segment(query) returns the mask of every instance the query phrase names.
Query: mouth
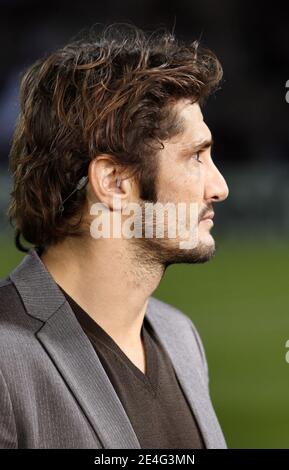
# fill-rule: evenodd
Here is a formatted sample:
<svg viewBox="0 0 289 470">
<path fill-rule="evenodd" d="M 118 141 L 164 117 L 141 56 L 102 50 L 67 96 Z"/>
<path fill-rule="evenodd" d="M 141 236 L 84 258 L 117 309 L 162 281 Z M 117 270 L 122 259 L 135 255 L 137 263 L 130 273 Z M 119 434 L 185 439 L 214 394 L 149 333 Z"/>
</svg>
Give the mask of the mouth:
<svg viewBox="0 0 289 470">
<path fill-rule="evenodd" d="M 215 212 L 211 212 L 209 213 L 204 217 L 200 220 L 202 221 L 203 220 L 209 220 L 207 219 L 211 220 L 213 219 L 215 214 L 213 213 Z"/>
<path fill-rule="evenodd" d="M 214 225 L 213 220 L 214 216 L 214 212 L 211 212 L 209 213 L 199 221 L 201 222 L 205 222 L 210 225 L 212 226 Z"/>
</svg>

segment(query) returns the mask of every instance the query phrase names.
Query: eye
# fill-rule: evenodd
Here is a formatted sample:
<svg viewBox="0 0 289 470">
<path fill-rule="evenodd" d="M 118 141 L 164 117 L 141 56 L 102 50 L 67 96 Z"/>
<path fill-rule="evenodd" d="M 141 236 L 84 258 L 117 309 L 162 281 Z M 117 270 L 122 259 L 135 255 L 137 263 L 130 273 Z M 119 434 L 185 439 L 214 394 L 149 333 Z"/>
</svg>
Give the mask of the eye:
<svg viewBox="0 0 289 470">
<path fill-rule="evenodd" d="M 191 156 L 194 157 L 196 156 L 197 157 L 196 160 L 197 161 L 200 163 L 204 163 L 199 159 L 200 152 L 197 152 Z"/>
</svg>

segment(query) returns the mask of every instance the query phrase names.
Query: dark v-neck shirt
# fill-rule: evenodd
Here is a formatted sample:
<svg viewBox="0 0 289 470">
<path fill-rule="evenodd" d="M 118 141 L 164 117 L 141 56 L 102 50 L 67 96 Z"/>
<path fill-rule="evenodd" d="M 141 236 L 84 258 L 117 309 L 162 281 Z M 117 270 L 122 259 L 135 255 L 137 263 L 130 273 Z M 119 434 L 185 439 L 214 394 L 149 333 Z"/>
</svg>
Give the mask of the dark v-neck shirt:
<svg viewBox="0 0 289 470">
<path fill-rule="evenodd" d="M 141 371 L 128 357 L 106 331 L 98 324 L 59 286 L 69 303 L 77 319 L 93 346 L 124 408 L 142 448 L 151 449 L 166 449 L 180 448 L 192 449 L 205 448 L 204 442 L 196 421 L 178 380 L 170 359 L 163 347 L 157 339 L 146 317 L 144 319 L 141 331 L 145 351 L 146 363 L 146 375 Z"/>
</svg>

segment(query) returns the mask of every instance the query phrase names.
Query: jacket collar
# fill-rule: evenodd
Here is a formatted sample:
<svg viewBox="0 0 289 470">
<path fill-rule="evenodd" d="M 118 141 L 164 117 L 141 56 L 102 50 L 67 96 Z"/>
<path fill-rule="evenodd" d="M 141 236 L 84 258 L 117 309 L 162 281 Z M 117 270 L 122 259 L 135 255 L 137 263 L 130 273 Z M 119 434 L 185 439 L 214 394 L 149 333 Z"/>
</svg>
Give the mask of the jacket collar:
<svg viewBox="0 0 289 470">
<path fill-rule="evenodd" d="M 69 304 L 42 261 L 36 248 L 31 248 L 21 262 L 9 275 L 21 298 L 28 314 L 44 322 L 37 332 L 36 336 L 52 359 L 86 415 L 104 448 L 140 448 L 140 444 L 124 409 L 103 367 L 90 342 L 73 313 Z M 189 326 L 184 332 L 185 337 L 181 343 L 175 333 L 177 317 L 171 314 L 164 303 L 150 296 L 145 314 L 153 330 L 170 358 L 183 391 L 194 414 L 202 433 L 207 448 L 227 447 L 212 406 L 199 361 L 193 359 L 199 357 L 198 347 Z M 191 343 L 191 348 L 186 346 Z"/>
</svg>

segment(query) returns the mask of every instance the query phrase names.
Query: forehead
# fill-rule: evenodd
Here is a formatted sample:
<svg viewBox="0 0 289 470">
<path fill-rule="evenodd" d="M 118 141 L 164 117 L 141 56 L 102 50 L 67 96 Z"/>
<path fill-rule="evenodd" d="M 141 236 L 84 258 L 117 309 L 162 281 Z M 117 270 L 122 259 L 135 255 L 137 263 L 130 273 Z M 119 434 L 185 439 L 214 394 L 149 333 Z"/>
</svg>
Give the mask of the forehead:
<svg viewBox="0 0 289 470">
<path fill-rule="evenodd" d="M 202 112 L 200 107 L 198 103 L 194 103 L 192 104 L 190 100 L 186 99 L 179 100 L 174 106 L 177 112 L 178 117 L 182 125 L 182 132 L 171 141 L 171 143 L 175 143 L 181 145 L 197 145 L 201 142 L 207 139 L 211 139 L 211 133 L 207 125 L 204 121 Z"/>
</svg>

